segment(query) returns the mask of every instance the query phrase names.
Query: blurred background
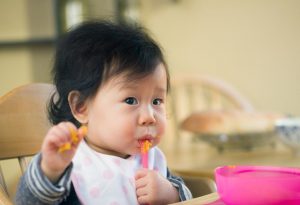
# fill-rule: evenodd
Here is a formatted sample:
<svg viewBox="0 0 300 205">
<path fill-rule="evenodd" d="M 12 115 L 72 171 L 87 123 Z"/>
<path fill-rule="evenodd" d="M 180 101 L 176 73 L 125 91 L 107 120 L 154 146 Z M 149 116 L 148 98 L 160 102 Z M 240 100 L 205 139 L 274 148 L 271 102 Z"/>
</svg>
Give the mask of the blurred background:
<svg viewBox="0 0 300 205">
<path fill-rule="evenodd" d="M 50 73 L 52 65 L 56 39 L 71 26 L 88 19 L 109 19 L 120 23 L 124 22 L 139 23 L 148 29 L 150 33 L 161 45 L 164 50 L 171 73 L 171 79 L 184 74 L 205 75 L 212 76 L 223 80 L 231 85 L 250 101 L 257 110 L 271 111 L 295 116 L 300 115 L 300 86 L 299 82 L 300 70 L 300 1 L 296 0 L 196 0 L 54 0 L 0 0 L 0 96 L 17 86 L 33 82 L 52 82 Z M 17 180 L 13 172 L 7 176 L 14 185 Z M 12 168 L 9 164 L 7 169 L 9 173 Z"/>
<path fill-rule="evenodd" d="M 238 89 L 258 110 L 269 110 L 298 115 L 300 114 L 300 87 L 298 80 L 300 73 L 300 2 L 296 0 L 248 0 L 244 1 L 234 0 L 223 1 L 217 0 L 108 0 L 1 0 L 0 11 L 0 95 L 19 85 L 31 82 L 49 82 L 52 63 L 55 39 L 67 26 L 85 19 L 96 18 L 103 18 L 118 21 L 137 21 L 147 28 L 164 49 L 172 75 L 188 72 L 211 75 L 223 79 Z"/>
</svg>

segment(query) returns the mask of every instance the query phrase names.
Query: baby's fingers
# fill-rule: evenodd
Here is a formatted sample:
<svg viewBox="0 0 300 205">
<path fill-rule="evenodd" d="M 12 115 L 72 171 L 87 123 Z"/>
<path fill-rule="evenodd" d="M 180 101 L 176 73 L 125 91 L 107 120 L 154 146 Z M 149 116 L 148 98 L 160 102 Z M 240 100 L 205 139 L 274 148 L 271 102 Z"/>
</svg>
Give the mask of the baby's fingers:
<svg viewBox="0 0 300 205">
<path fill-rule="evenodd" d="M 87 134 L 87 128 L 86 126 L 82 126 L 78 129 L 74 128 L 73 126 L 69 126 L 70 140 L 70 142 L 67 142 L 60 146 L 58 150 L 58 152 L 63 152 L 71 149 L 72 148 L 77 148 L 79 144 L 79 143 Z"/>
<path fill-rule="evenodd" d="M 72 143 L 73 147 L 77 148 L 80 142 L 87 134 L 88 130 L 87 126 L 83 125 L 84 126 L 81 126 L 78 130 L 76 134 L 76 137 L 73 138 L 72 136 Z"/>
<path fill-rule="evenodd" d="M 69 142 L 69 136 L 68 132 L 65 132 L 62 128 L 58 126 L 53 126 L 48 132 L 43 143 L 43 146 L 46 150 L 51 149 L 49 150 L 55 149 L 60 146 L 61 146 L 66 143 Z"/>
</svg>

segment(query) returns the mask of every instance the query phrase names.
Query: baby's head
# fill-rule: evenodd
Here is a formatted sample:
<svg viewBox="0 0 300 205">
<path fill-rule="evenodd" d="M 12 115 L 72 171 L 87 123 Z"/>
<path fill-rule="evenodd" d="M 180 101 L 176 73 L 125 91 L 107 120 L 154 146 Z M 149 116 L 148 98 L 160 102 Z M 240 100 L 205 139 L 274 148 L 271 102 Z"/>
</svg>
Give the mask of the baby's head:
<svg viewBox="0 0 300 205">
<path fill-rule="evenodd" d="M 50 121 L 54 124 L 64 121 L 70 121 L 79 127 L 80 123 L 74 117 L 70 108 L 68 98 L 71 91 L 78 91 L 79 94 L 76 102 L 79 107 L 97 94 L 98 89 L 111 79 L 121 75 L 126 76 L 127 81 L 138 80 L 154 73 L 158 65 L 162 64 L 166 73 L 167 91 L 169 88 L 169 75 L 162 51 L 157 43 L 150 37 L 146 33 L 143 28 L 129 25 L 118 25 L 110 22 L 98 21 L 84 23 L 67 32 L 59 42 L 57 47 L 53 71 L 54 81 L 57 91 L 52 97 L 49 104 L 49 115 Z"/>
</svg>

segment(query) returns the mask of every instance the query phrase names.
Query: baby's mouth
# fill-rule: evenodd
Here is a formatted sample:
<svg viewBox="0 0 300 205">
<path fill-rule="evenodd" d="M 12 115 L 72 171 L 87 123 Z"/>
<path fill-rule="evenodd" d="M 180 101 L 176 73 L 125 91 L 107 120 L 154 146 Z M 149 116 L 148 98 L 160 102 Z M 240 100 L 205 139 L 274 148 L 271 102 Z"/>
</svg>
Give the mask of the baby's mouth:
<svg viewBox="0 0 300 205">
<path fill-rule="evenodd" d="M 144 143 L 142 142 L 147 141 L 151 143 L 153 142 L 154 138 L 152 135 L 145 135 L 141 137 L 138 139 L 139 144 Z"/>
</svg>

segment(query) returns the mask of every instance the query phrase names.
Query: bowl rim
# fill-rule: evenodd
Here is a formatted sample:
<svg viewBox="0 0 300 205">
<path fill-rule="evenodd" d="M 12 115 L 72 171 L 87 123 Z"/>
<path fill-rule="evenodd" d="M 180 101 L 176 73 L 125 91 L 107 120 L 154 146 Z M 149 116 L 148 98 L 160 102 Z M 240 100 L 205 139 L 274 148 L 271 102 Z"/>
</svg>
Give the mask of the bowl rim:
<svg viewBox="0 0 300 205">
<path fill-rule="evenodd" d="M 225 177 L 233 177 L 235 173 L 236 174 L 243 172 L 251 172 L 260 171 L 278 173 L 286 173 L 300 176 L 300 168 L 294 167 L 287 167 L 273 166 L 269 166 L 243 165 L 227 165 L 225 166 L 221 166 L 216 168 L 215 170 L 215 174 L 216 178 L 220 176 Z M 224 173 L 227 172 L 227 174 L 229 170 L 232 174 L 230 175 L 225 176 Z"/>
</svg>

